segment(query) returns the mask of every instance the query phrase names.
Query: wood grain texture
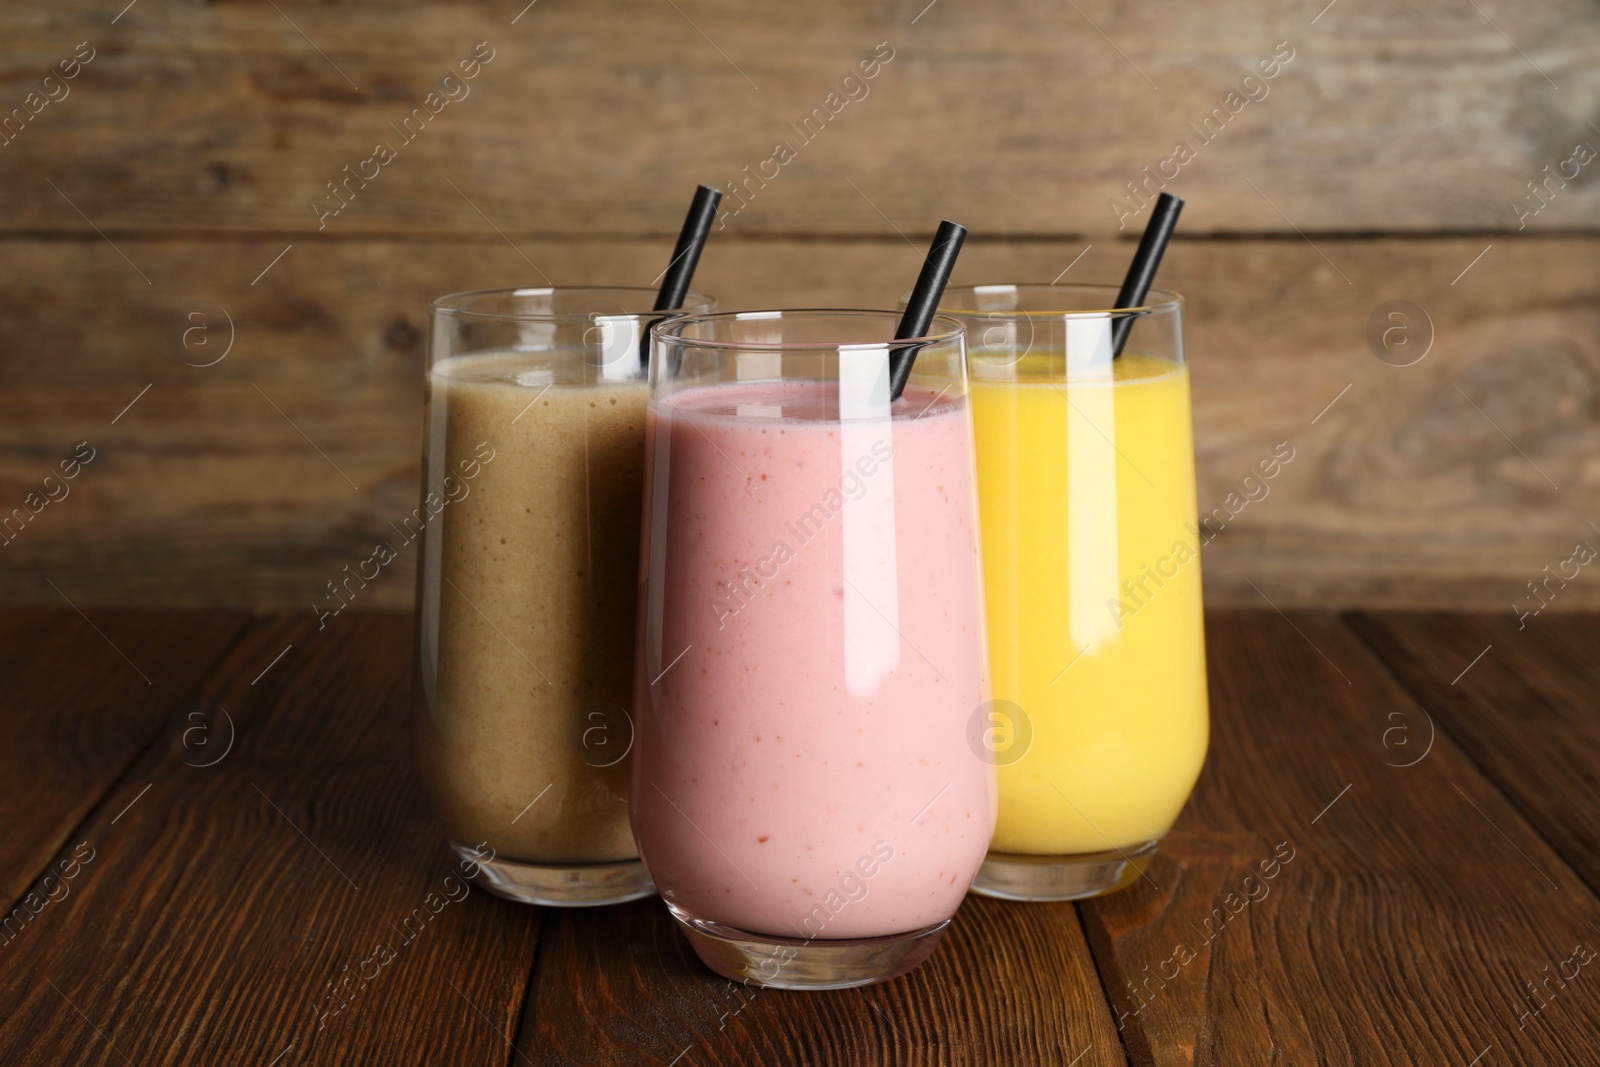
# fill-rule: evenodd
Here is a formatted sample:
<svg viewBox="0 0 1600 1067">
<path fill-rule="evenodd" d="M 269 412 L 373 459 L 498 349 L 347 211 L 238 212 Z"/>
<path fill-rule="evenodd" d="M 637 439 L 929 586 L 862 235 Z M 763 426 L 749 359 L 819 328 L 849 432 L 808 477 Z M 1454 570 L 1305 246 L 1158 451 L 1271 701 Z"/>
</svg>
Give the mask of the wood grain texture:
<svg viewBox="0 0 1600 1067">
<path fill-rule="evenodd" d="M 1352 631 L 1330 615 L 1214 612 L 1207 620 L 1214 737 L 1208 763 L 1189 806 L 1149 871 L 1151 881 L 1083 905 L 1087 931 L 1136 1064 L 1317 1063 L 1407 1064 L 1479 1062 L 1565 1063 L 1585 1060 L 1600 1018 L 1600 982 L 1576 960 L 1538 1001 L 1525 983 L 1540 983 L 1573 956 L 1575 945 L 1600 948 L 1595 896 L 1456 745 L 1444 721 L 1430 754 L 1411 766 L 1397 767 L 1384 733 L 1398 722 L 1423 730 L 1421 709 Z M 1270 878 L 1260 863 L 1282 860 Z"/>
<path fill-rule="evenodd" d="M 758 989 L 718 977 L 700 963 L 659 900 L 616 908 L 554 913 L 547 921 L 535 988 L 529 999 L 517 1044 L 528 1063 L 537 1065 L 624 1064 L 891 1064 L 1124 1064 L 1125 1060 L 1072 905 L 1025 906 L 969 896 L 930 960 L 911 974 L 882 986 L 842 991 L 798 993 Z"/>
<path fill-rule="evenodd" d="M 904 0 L 884 5 L 625 0 L 400 4 L 190 3 L 144 0 L 117 19 L 101 0 L 70 0 L 49 5 L 8 5 L 0 15 L 0 106 L 19 107 L 80 40 L 98 52 L 61 101 L 45 105 L 0 156 L 7 195 L 0 226 L 14 232 L 93 232 L 73 206 L 108 233 L 314 233 L 320 224 L 312 204 L 385 141 L 398 152 L 326 228 L 349 234 L 672 233 L 681 217 L 683 192 L 699 181 L 725 186 L 759 173 L 782 141 L 795 158 L 773 165 L 734 225 L 743 233 L 928 234 L 941 216 L 955 215 L 979 234 L 1104 234 L 1118 229 L 1110 202 L 1185 143 L 1196 153 L 1170 185 L 1191 201 L 1188 233 L 1516 230 L 1511 199 L 1597 134 L 1588 124 L 1600 104 L 1600 12 L 1579 0 L 1520 6 L 1509 3 L 1338 6 L 1244 2 L 1054 5 L 1022 0 L 984 6 Z M 408 144 L 392 131 L 482 41 L 495 59 Z M 1580 174 L 1527 223 L 1533 229 L 1593 228 L 1600 197 L 1596 184 Z M 1227 99 L 1280 41 L 1295 55 L 1255 103 Z M 827 99 L 881 41 L 895 56 L 850 104 Z M 796 128 L 818 107 L 828 120 L 808 143 Z M 1208 143 L 1192 131 L 1216 108 L 1224 121 Z"/>
<path fill-rule="evenodd" d="M 0 916 L 14 915 L 26 892 L 45 876 L 52 857 L 77 842 L 69 837 L 141 753 L 158 735 L 180 740 L 193 722 L 187 716 L 197 684 L 244 626 L 243 616 L 214 612 L 151 619 L 134 613 L 94 611 L 89 618 L 75 614 L 57 597 L 62 610 L 0 615 L 0 827 Z M 6 924 L 0 938 L 8 947 L 14 938 L 34 936 L 30 909 L 23 910 L 21 925 Z M 60 892 L 52 882 L 43 886 L 43 892 Z"/>
<path fill-rule="evenodd" d="M 0 1025 L 7 1063 L 157 1064 L 232 1063 L 505 1063 L 534 956 L 539 912 L 445 884 L 458 870 L 422 800 L 411 769 L 408 729 L 412 631 L 409 616 L 339 618 L 321 632 L 301 621 L 265 620 L 253 626 L 201 688 L 201 695 L 229 709 L 237 732 L 232 750 L 210 767 L 185 766 L 178 743 L 152 747 L 72 838 L 93 848 L 64 899 L 48 905 L 27 935 L 6 948 L 0 982 L 8 1008 Z"/>
<path fill-rule="evenodd" d="M 303 609 L 416 506 L 426 302 L 448 289 L 529 284 L 542 273 L 562 283 L 649 283 L 669 255 L 670 239 L 504 242 L 298 242 L 255 286 L 250 283 L 290 243 L 120 240 L 119 248 L 159 284 L 146 287 L 113 247 L 93 242 L 17 241 L 0 263 L 0 368 L 0 505 L 16 505 L 77 442 L 89 440 L 101 455 L 4 550 L 17 567 L 0 571 L 0 591 L 13 603 L 50 603 L 56 594 L 27 572 L 74 570 L 87 603 L 288 605 Z M 1600 239 L 1526 239 L 1488 240 L 1248 240 L 1178 240 L 1163 265 L 1163 281 L 1186 294 L 1201 510 L 1227 523 L 1205 549 L 1207 595 L 1214 605 L 1501 605 L 1584 529 L 1600 472 L 1592 458 L 1600 444 Z M 729 308 L 783 305 L 891 306 L 918 269 L 921 251 L 897 236 L 876 241 L 713 240 L 698 279 Z M 972 238 L 963 254 L 956 281 L 1039 280 L 1116 279 L 1130 254 L 1126 241 L 1003 242 Z M 1417 303 L 1433 323 L 1432 349 L 1416 366 L 1393 367 L 1374 356 L 1366 336 L 1376 309 L 1394 299 Z M 355 606 L 404 607 L 412 598 L 410 550 Z M 1283 441 L 1296 456 L 1265 486 L 1240 484 Z M 1600 587 L 1578 582 L 1555 606 L 1600 606 Z"/>
<path fill-rule="evenodd" d="M 1213 750 L 1193 800 L 1142 883 L 1085 905 L 1022 905 L 970 897 L 930 962 L 902 980 L 865 990 L 807 995 L 754 991 L 714 978 L 695 960 L 658 900 L 606 909 L 541 912 L 474 893 L 447 906 L 332 1015 L 327 986 L 360 968 L 447 873 L 440 835 L 415 788 L 405 727 L 411 619 L 389 614 L 335 619 L 324 632 L 298 619 L 256 619 L 191 692 L 231 711 L 235 742 L 210 767 L 178 733 L 158 737 L 66 840 L 93 850 L 23 936 L 0 948 L 0 1044 L 8 1064 L 366 1063 L 615 1064 L 879 1063 L 1430 1064 L 1585 1062 L 1600 1015 L 1595 895 L 1543 839 L 1562 800 L 1580 817 L 1588 798 L 1555 739 L 1570 736 L 1581 760 L 1593 729 L 1573 723 L 1484 767 L 1507 783 L 1504 795 L 1472 765 L 1492 715 L 1512 742 L 1525 721 L 1540 736 L 1594 688 L 1596 617 L 1544 615 L 1526 648 L 1486 619 L 1374 617 L 1356 620 L 1367 641 L 1333 616 L 1255 611 L 1209 616 Z M 1388 734 L 1398 724 L 1420 736 L 1421 708 L 1369 649 L 1390 642 L 1390 660 L 1424 696 L 1460 638 L 1507 637 L 1434 709 L 1438 736 L 1420 759 Z M 33 660 L 67 674 L 85 659 L 65 644 L 76 615 L 0 612 L 0 667 Z M 130 645 L 147 632 L 152 663 L 187 654 L 210 616 L 131 614 Z M 1514 757 L 1552 770 L 1543 791 L 1505 771 Z M 75 737 L 51 735 L 44 757 L 69 758 Z M 64 812 L 73 800 L 33 790 L 42 805 Z M 1460 688 L 1486 667 L 1482 690 Z M 1180 943 L 1192 957 L 1172 968 Z"/>
<path fill-rule="evenodd" d="M 1374 650 L 1416 695 L 1439 729 L 1449 734 L 1590 887 L 1600 893 L 1600 829 L 1593 816 L 1600 807 L 1600 724 L 1595 715 L 1595 655 L 1600 646 L 1600 621 L 1589 615 L 1542 615 L 1527 619 L 1524 627 L 1509 611 L 1496 616 L 1361 614 L 1350 620 Z M 1416 759 L 1428 737 L 1428 719 L 1420 719 L 1389 738 L 1393 762 Z M 1559 584 L 1552 582 L 1549 590 L 1559 597 Z"/>
<path fill-rule="evenodd" d="M 732 305 L 891 304 L 915 274 L 919 245 L 943 216 L 972 228 L 958 280 L 1054 279 L 1089 245 L 1067 278 L 1118 279 L 1140 224 L 1128 183 L 1151 197 L 1178 140 L 1195 153 L 1167 184 L 1190 202 L 1161 281 L 1189 294 L 1202 507 L 1238 513 L 1206 551 L 1210 603 L 1332 607 L 1491 606 L 1572 535 L 1595 481 L 1600 187 L 1573 150 L 1600 144 L 1600 12 L 1582 0 L 1403 5 L 1112 3 L 826 3 L 777 8 L 744 0 L 539 0 L 137 3 L 113 13 L 99 0 L 0 9 L 0 415 L 0 516 L 78 441 L 105 442 L 105 459 L 7 549 L 0 590 L 10 603 L 49 603 L 32 570 L 79 569 L 100 604 L 304 606 L 415 505 L 424 302 L 445 291 L 538 281 L 649 282 L 660 268 L 694 182 L 731 190 L 699 282 Z M 1421 306 L 1437 343 L 1418 367 L 1386 367 L 1367 351 L 1374 314 L 1397 299 Z M 1241 479 L 1280 440 L 1299 457 L 1264 498 L 1239 509 Z M 443 106 L 424 101 L 482 42 L 495 56 Z M 402 607 L 410 601 L 407 557 L 360 607 Z M 1295 53 L 1277 76 L 1228 99 L 1263 56 Z M 43 81 L 66 58 L 92 54 L 71 81 Z M 873 79 L 841 84 L 874 51 L 883 56 Z M 396 157 L 359 176 L 380 140 Z M 420 105 L 429 116 L 413 135 L 395 129 Z M 1600 594 L 1581 589 L 1561 605 L 1600 607 Z M 1196 130 L 1216 108 L 1221 132 Z"/>
</svg>

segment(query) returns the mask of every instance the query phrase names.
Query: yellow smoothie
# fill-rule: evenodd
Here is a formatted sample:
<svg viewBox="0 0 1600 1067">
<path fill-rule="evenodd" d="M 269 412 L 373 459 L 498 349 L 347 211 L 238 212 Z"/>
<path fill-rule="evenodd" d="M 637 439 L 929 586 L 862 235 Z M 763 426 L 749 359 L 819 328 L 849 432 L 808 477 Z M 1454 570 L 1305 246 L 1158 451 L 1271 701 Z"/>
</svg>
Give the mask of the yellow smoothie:
<svg viewBox="0 0 1600 1067">
<path fill-rule="evenodd" d="M 991 852 L 1049 855 L 1125 850 L 1161 837 L 1174 821 L 1194 784 L 1207 750 L 1208 728 L 1188 367 L 1130 352 L 1106 366 L 1065 377 L 1061 352 L 1027 354 L 1014 366 L 987 366 L 980 351 L 973 356 L 971 384 L 993 699 L 1018 704 L 1026 721 L 1015 730 L 1016 745 L 1032 742 L 1020 758 L 999 749 L 999 814 Z"/>
</svg>

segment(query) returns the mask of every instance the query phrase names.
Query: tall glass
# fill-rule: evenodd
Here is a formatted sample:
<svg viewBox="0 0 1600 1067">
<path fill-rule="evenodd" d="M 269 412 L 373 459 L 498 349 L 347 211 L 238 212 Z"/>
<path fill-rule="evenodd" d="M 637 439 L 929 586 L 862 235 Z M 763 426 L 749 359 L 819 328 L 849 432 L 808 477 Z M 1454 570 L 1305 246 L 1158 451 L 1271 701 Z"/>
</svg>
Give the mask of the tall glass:
<svg viewBox="0 0 1600 1067">
<path fill-rule="evenodd" d="M 1055 900 L 1095 896 L 1138 879 L 1190 794 L 1208 747 L 1208 717 L 1189 378 L 1182 342 L 1181 296 L 1154 290 L 1144 307 L 1114 314 L 1115 286 L 996 285 L 948 289 L 941 310 L 967 324 L 993 695 L 986 748 L 999 769 L 1000 807 L 992 848 L 974 884 L 975 892 L 1012 899 Z M 1116 332 L 1127 330 L 1121 356 L 1114 355 Z"/>
<path fill-rule="evenodd" d="M 968 734 L 974 710 L 987 700 L 970 426 L 961 326 L 937 318 L 901 400 L 889 402 L 888 363 L 897 314 L 886 311 L 776 311 L 680 318 L 653 329 L 639 651 L 635 679 L 634 829 L 650 873 L 702 961 L 728 978 L 781 988 L 840 988 L 887 980 L 913 968 L 932 951 L 983 859 L 995 816 L 993 768 L 972 756 Z"/>
<path fill-rule="evenodd" d="M 421 774 L 456 853 L 482 867 L 488 888 L 510 899 L 552 905 L 604 904 L 648 895 L 654 890 L 638 855 L 628 821 L 631 682 L 647 392 L 641 343 L 650 324 L 673 312 L 653 312 L 653 289 L 543 288 L 461 293 L 434 302 L 427 378 L 423 504 L 395 530 L 422 543 L 418 575 L 419 679 L 415 734 Z M 711 298 L 691 293 L 688 311 L 709 311 Z"/>
</svg>

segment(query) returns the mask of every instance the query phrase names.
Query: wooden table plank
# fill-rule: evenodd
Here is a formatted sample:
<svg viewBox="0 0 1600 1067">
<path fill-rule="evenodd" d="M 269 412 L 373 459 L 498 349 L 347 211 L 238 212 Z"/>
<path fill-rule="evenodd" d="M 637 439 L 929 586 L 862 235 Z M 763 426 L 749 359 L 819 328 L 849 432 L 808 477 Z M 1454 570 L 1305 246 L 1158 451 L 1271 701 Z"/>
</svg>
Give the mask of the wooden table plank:
<svg viewBox="0 0 1600 1067">
<path fill-rule="evenodd" d="M 1414 693 L 1441 730 L 1446 731 L 1517 806 L 1538 831 L 1596 891 L 1600 890 L 1600 718 L 1595 715 L 1600 644 L 1600 619 L 1592 615 L 1543 614 L 1522 624 L 1508 612 L 1492 615 L 1396 614 L 1352 616 L 1350 622 Z M 1397 763 L 1414 759 L 1427 738 L 1427 719 L 1420 717 L 1410 739 L 1396 733 L 1389 758 Z"/>
<path fill-rule="evenodd" d="M 75 836 L 94 850 L 76 873 L 70 894 L 44 911 L 29 934 L 5 951 L 0 1039 L 9 1063 L 272 1063 L 285 1067 L 308 1063 L 504 1063 L 533 962 L 539 911 L 494 900 L 470 883 L 444 881 L 457 870 L 419 792 L 412 767 L 408 723 L 413 633 L 408 615 L 339 617 L 322 633 L 307 619 L 261 621 L 251 628 L 202 687 L 201 694 L 229 709 L 238 734 L 231 753 L 211 767 L 184 766 L 170 746 L 153 746 Z"/>
<path fill-rule="evenodd" d="M 1573 958 L 1574 946 L 1600 947 L 1596 898 L 1446 735 L 1444 723 L 1429 755 L 1410 767 L 1385 766 L 1384 731 L 1403 721 L 1420 730 L 1421 710 L 1352 632 L 1332 616 L 1215 613 L 1208 617 L 1213 726 L 1211 755 L 1195 796 L 1143 883 L 1083 906 L 1087 930 L 1136 1062 L 1158 1064 L 1268 1063 L 1469 1064 L 1489 1048 L 1485 1063 L 1577 1063 L 1592 1057 L 1593 1035 L 1600 1026 L 1600 978 L 1574 960 L 1565 967 L 1582 975 L 1556 990 L 1539 1016 L 1524 982 L 1540 982 Z"/>
<path fill-rule="evenodd" d="M 392 932 L 452 870 L 411 771 L 406 721 L 411 635 L 408 617 L 346 614 L 320 632 L 306 619 L 255 621 L 193 692 L 230 710 L 236 742 L 212 767 L 198 767 L 179 734 L 157 735 L 51 862 L 76 867 L 69 888 L 0 954 L 0 1047 L 12 1063 L 387 1063 L 1126 1063 L 1569 1063 L 1584 1062 L 1600 1020 L 1600 982 L 1592 972 L 1598 899 L 1468 759 L 1534 720 L 1542 740 L 1486 766 L 1544 832 L 1566 785 L 1510 776 L 1518 759 L 1572 774 L 1556 743 L 1571 738 L 1582 759 L 1592 736 L 1576 716 L 1593 684 L 1597 619 L 1547 618 L 1521 635 L 1496 620 L 1357 619 L 1368 639 L 1380 634 L 1407 680 L 1423 691 L 1471 659 L 1466 637 L 1505 637 L 1431 708 L 1438 733 L 1421 759 L 1384 733 L 1402 725 L 1421 743 L 1426 717 L 1354 630 L 1330 616 L 1214 613 L 1209 620 L 1215 743 L 1196 796 L 1143 883 L 1076 909 L 970 898 L 931 962 L 903 980 L 863 991 L 811 994 L 752 991 L 714 977 L 697 962 L 657 900 L 610 909 L 540 912 L 470 891 L 408 942 Z M 0 616 L 0 669 L 51 648 L 84 657 L 60 617 Z M 159 664 L 197 642 L 191 630 L 148 614 L 125 637 Z M 397 946 L 388 964 L 372 963 L 385 943 Z"/>
<path fill-rule="evenodd" d="M 863 989 L 805 993 L 758 989 L 720 978 L 701 964 L 658 899 L 615 908 L 553 913 L 547 921 L 535 989 L 528 1002 L 517 1044 L 527 1063 L 538 1065 L 637 1064 L 801 1064 L 1074 1064 L 1078 1067 L 1126 1063 L 1072 905 L 1030 906 L 969 896 L 936 952 L 923 966 L 893 983 Z"/>
<path fill-rule="evenodd" d="M 7 612 L 0 616 L 0 847 L 0 905 L 13 917 L 28 890 L 111 786 L 159 732 L 165 731 L 178 742 L 186 726 L 184 701 L 245 625 L 243 614 L 94 611 L 86 618 L 63 606 L 63 610 Z M 2 927 L 0 944 L 22 935 L 15 924 Z"/>
</svg>

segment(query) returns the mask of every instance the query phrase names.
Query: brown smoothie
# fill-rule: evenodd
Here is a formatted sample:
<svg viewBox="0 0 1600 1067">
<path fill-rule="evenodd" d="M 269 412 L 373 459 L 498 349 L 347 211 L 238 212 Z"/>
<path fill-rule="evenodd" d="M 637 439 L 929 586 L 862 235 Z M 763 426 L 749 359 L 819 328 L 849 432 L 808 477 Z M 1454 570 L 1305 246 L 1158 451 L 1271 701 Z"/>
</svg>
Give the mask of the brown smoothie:
<svg viewBox="0 0 1600 1067">
<path fill-rule="evenodd" d="M 647 385 L 643 380 L 601 382 L 569 352 L 475 354 L 443 360 L 429 374 L 428 465 L 440 477 L 490 453 L 459 499 L 451 499 L 429 523 L 423 567 L 438 569 L 437 600 L 423 599 L 423 690 L 427 705 L 417 721 L 422 773 L 453 842 L 475 848 L 486 841 L 500 859 L 547 865 L 626 861 L 639 855 L 628 823 L 628 751 L 632 744 L 631 697 Z M 427 630 L 436 611 L 436 659 L 427 654 L 435 639 Z"/>
</svg>

